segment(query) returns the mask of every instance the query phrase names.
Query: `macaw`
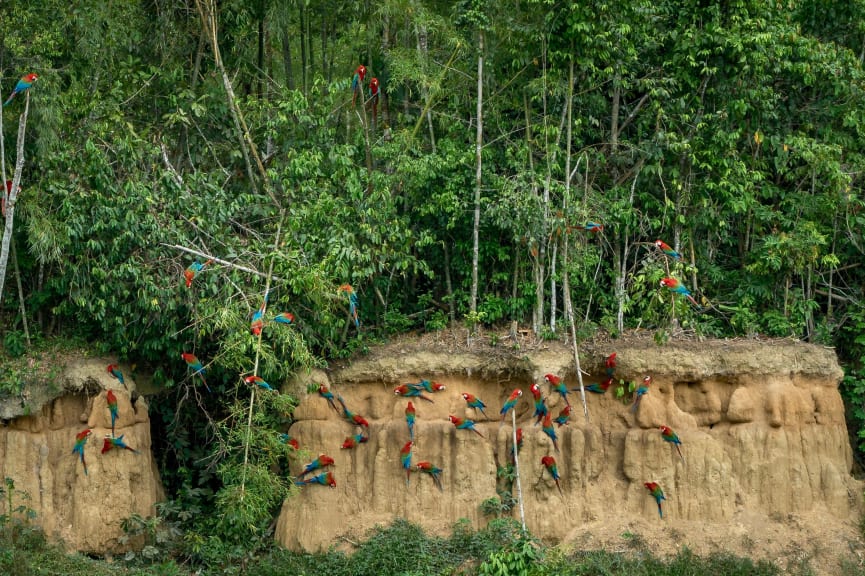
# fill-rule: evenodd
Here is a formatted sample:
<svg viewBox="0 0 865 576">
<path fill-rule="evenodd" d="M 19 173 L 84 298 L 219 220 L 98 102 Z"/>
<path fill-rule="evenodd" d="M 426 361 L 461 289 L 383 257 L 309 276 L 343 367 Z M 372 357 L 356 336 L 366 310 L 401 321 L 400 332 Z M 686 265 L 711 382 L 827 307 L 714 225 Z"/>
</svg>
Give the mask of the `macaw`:
<svg viewBox="0 0 865 576">
<path fill-rule="evenodd" d="M 553 421 L 560 427 L 564 425 L 568 424 L 569 420 L 570 420 L 571 406 L 567 405 L 560 411 L 558 418 L 557 416 Z"/>
<path fill-rule="evenodd" d="M 484 410 L 486 406 L 480 399 L 473 395 L 469 393 L 462 393 L 462 397 L 466 402 L 468 407 L 480 411 L 486 419 L 489 419 Z"/>
<path fill-rule="evenodd" d="M 106 393 L 106 399 L 108 407 L 110 412 L 111 418 L 111 433 L 114 437 L 115 429 L 115 422 L 117 418 L 118 414 L 118 408 L 117 399 L 115 395 L 111 389 L 108 389 Z"/>
<path fill-rule="evenodd" d="M 563 497 L 563 493 L 560 484 L 560 476 L 557 468 L 557 464 L 554 457 L 549 455 L 547 455 L 541 458 L 541 462 L 546 469 L 554 480 L 559 491 Z"/>
<path fill-rule="evenodd" d="M 552 441 L 555 451 L 559 453 L 559 448 L 557 442 L 557 437 L 552 421 L 550 414 L 547 414 L 543 422 L 542 427 L 543 432 L 549 436 Z"/>
<path fill-rule="evenodd" d="M 282 442 L 287 444 L 295 450 L 299 450 L 300 448 L 299 442 L 294 438 L 292 438 L 289 434 L 285 433 L 281 433 L 279 437 Z"/>
<path fill-rule="evenodd" d="M 666 500 L 664 493 L 658 483 L 654 482 L 645 482 L 644 485 L 649 491 L 650 494 L 655 498 L 658 508 L 659 517 L 663 518 L 663 514 L 661 502 L 662 500 Z"/>
<path fill-rule="evenodd" d="M 193 354 L 183 352 L 181 356 L 188 366 L 188 367 L 193 369 L 193 374 L 198 374 L 208 391 L 211 392 L 205 380 L 205 369 L 197 357 Z"/>
<path fill-rule="evenodd" d="M 664 425 L 658 426 L 662 433 L 662 438 L 667 442 L 671 443 L 675 446 L 678 453 L 684 464 L 685 461 L 680 448 L 681 444 L 682 444 L 680 439 L 676 433 L 670 428 Z"/>
<path fill-rule="evenodd" d="M 377 109 L 379 93 L 379 82 L 377 78 L 373 77 L 371 79 L 369 87 L 370 87 L 371 94 L 370 98 L 372 106 L 373 120 L 373 125 L 376 125 L 377 121 Z"/>
<path fill-rule="evenodd" d="M 366 72 L 365 66 L 361 64 L 357 68 L 354 75 L 352 80 L 351 87 L 353 93 L 352 104 L 354 106 L 356 102 L 356 99 L 358 92 L 363 93 L 363 83 Z"/>
<path fill-rule="evenodd" d="M 409 440 L 403 447 L 400 451 L 400 458 L 402 466 L 406 472 L 406 485 L 408 486 L 410 483 L 411 463 L 413 442 Z"/>
<path fill-rule="evenodd" d="M 0 200 L 0 216 L 1 214 L 4 218 L 6 214 L 6 203 L 12 191 L 13 181 L 8 179 L 5 183 L 5 187 L 4 191 L 3 196 Z M 18 192 L 20 193 L 22 187 L 18 186 Z"/>
<path fill-rule="evenodd" d="M 282 312 L 273 317 L 271 321 L 283 324 L 291 324 L 294 322 L 295 318 L 293 314 L 288 312 Z"/>
<path fill-rule="evenodd" d="M 368 421 L 361 416 L 357 414 L 352 413 L 347 407 L 344 401 L 341 396 L 337 395 L 337 399 L 342 406 L 343 410 L 343 417 L 351 424 L 356 426 L 360 426 L 368 429 L 369 425 Z"/>
<path fill-rule="evenodd" d="M 682 255 L 660 239 L 655 241 L 654 245 L 662 251 L 666 256 L 676 260 L 682 260 Z"/>
<path fill-rule="evenodd" d="M 534 410 L 533 417 L 536 417 L 536 425 L 540 424 L 543 419 L 549 412 L 549 410 L 541 393 L 540 387 L 535 383 L 533 383 L 530 388 L 534 398 Z"/>
<path fill-rule="evenodd" d="M 194 278 L 198 273 L 202 272 L 205 267 L 214 261 L 210 259 L 203 263 L 196 261 L 189 265 L 184 272 L 185 282 L 186 288 L 190 288 Z"/>
<path fill-rule="evenodd" d="M 34 73 L 30 73 L 19 79 L 10 95 L 3 105 L 3 107 L 7 106 L 18 93 L 23 93 L 31 87 L 38 79 L 38 75 Z"/>
<path fill-rule="evenodd" d="M 602 394 L 606 393 L 606 392 L 613 383 L 613 379 L 614 378 L 610 377 L 600 383 L 594 383 L 589 385 L 585 387 L 585 390 L 595 393 Z"/>
<path fill-rule="evenodd" d="M 353 288 L 350 284 L 343 284 L 338 289 L 339 292 L 344 292 L 348 295 L 350 308 L 349 311 L 352 318 L 357 329 L 359 329 L 359 321 L 357 309 L 358 303 L 357 296 Z"/>
<path fill-rule="evenodd" d="M 341 447 L 343 449 L 352 449 L 356 447 L 361 443 L 367 442 L 369 438 L 360 433 L 353 436 L 350 436 L 345 439 Z"/>
<path fill-rule="evenodd" d="M 136 454 L 140 454 L 140 452 L 127 445 L 123 440 L 124 435 L 115 438 L 115 437 L 109 435 L 105 435 L 101 454 L 104 454 L 113 448 L 117 448 L 129 450 Z"/>
<path fill-rule="evenodd" d="M 427 391 L 425 392 L 433 393 L 446 390 L 446 386 L 434 381 L 430 381 L 425 379 L 421 379 L 418 383 L 408 384 L 408 386 L 416 390 L 421 391 Z"/>
<path fill-rule="evenodd" d="M 259 387 L 265 390 L 276 392 L 268 382 L 264 381 L 260 376 L 254 375 L 244 377 L 244 381 L 248 384 L 255 384 Z"/>
<path fill-rule="evenodd" d="M 641 385 L 637 387 L 634 393 L 634 399 L 630 412 L 636 412 L 641 400 L 642 396 L 648 393 L 650 384 L 651 384 L 652 380 L 650 375 L 645 376 Z"/>
<path fill-rule="evenodd" d="M 410 434 L 410 440 L 413 441 L 414 439 L 414 428 L 416 417 L 416 411 L 413 403 L 409 401 L 405 410 L 405 416 L 407 424 Z"/>
<path fill-rule="evenodd" d="M 522 389 L 515 389 L 508 398 L 500 411 L 501 417 L 501 423 L 503 423 L 505 419 L 507 413 L 516 406 L 518 400 L 522 395 Z"/>
<path fill-rule="evenodd" d="M 266 293 L 261 306 L 255 313 L 253 313 L 250 324 L 250 328 L 253 335 L 258 336 L 260 335 L 263 327 L 263 318 L 266 308 L 268 297 Z"/>
<path fill-rule="evenodd" d="M 567 396 L 568 390 L 561 378 L 553 374 L 546 374 L 544 377 L 545 381 L 549 383 L 552 391 L 558 392 L 563 398 L 568 406 L 570 404 Z"/>
<path fill-rule="evenodd" d="M 321 384 L 318 389 L 318 393 L 322 398 L 326 399 L 330 406 L 339 414 L 339 411 L 334 402 L 334 394 L 329 390 L 327 386 Z"/>
<path fill-rule="evenodd" d="M 412 385 L 406 384 L 402 384 L 394 389 L 394 394 L 399 396 L 408 397 L 416 397 L 422 399 L 431 403 L 435 402 L 422 394 L 420 389 L 413 388 Z"/>
<path fill-rule="evenodd" d="M 485 436 L 475 428 L 475 422 L 471 420 L 449 415 L 449 419 L 454 425 L 457 429 L 470 430 L 474 432 L 480 436 L 480 437 L 485 438 Z"/>
<path fill-rule="evenodd" d="M 616 358 L 617 354 L 613 351 L 605 360 L 605 364 L 606 374 L 611 379 L 614 373 L 616 366 Z"/>
<path fill-rule="evenodd" d="M 661 287 L 666 287 L 672 292 L 687 297 L 695 306 L 699 307 L 699 305 L 690 292 L 679 280 L 671 277 L 665 277 L 660 282 Z"/>
<path fill-rule="evenodd" d="M 85 475 L 89 474 L 88 473 L 84 452 L 84 448 L 88 439 L 92 434 L 92 429 L 86 429 L 76 434 L 76 441 L 72 451 L 73 454 L 78 454 L 84 469 Z"/>
<path fill-rule="evenodd" d="M 518 427 L 515 432 L 516 436 L 516 453 L 518 454 L 522 448 L 523 444 L 523 437 L 522 428 Z M 514 451 L 514 446 L 511 446 L 511 450 L 510 452 L 512 461 L 515 460 L 516 455 Z"/>
<path fill-rule="evenodd" d="M 336 488 L 336 483 L 335 478 L 332 472 L 326 472 L 302 481 L 298 480 L 295 481 L 295 485 L 301 486 L 315 484 L 319 484 L 324 486 L 328 486 L 332 488 Z"/>
<path fill-rule="evenodd" d="M 106 369 L 106 370 L 111 376 L 115 378 L 125 387 L 125 383 L 123 374 L 115 364 L 109 364 Z"/>
<path fill-rule="evenodd" d="M 334 465 L 334 459 L 331 457 L 321 453 L 317 458 L 305 466 L 302 472 L 298 474 L 297 479 L 302 479 L 306 474 L 325 468 L 325 467 Z"/>
<path fill-rule="evenodd" d="M 604 225 L 590 221 L 589 220 L 584 227 L 585 230 L 592 233 L 598 233 L 604 231 Z"/>
<path fill-rule="evenodd" d="M 416 469 L 421 472 L 428 474 L 432 477 L 435 484 L 438 489 L 443 492 L 443 489 L 441 481 L 441 476 L 443 469 L 433 465 L 431 462 L 425 461 L 421 461 L 416 464 Z"/>
</svg>

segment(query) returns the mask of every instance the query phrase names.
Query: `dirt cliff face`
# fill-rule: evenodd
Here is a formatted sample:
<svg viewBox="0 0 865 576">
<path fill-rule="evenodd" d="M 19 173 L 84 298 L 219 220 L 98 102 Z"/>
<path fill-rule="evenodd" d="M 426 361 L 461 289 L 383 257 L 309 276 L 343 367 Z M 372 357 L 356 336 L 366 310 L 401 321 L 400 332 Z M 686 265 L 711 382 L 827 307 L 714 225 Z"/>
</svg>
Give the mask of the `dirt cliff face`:
<svg viewBox="0 0 865 576">
<path fill-rule="evenodd" d="M 33 414 L 10 419 L 0 430 L 0 478 L 13 478 L 16 491 L 27 492 L 29 500 L 13 499 L 13 508 L 23 504 L 36 512 L 35 520 L 50 538 L 62 540 L 69 549 L 101 555 L 122 552 L 137 544 L 134 540 L 121 544 L 118 539 L 124 536 L 120 522 L 136 513 L 145 517 L 153 515 L 155 503 L 165 499 L 156 464 L 150 450 L 151 438 L 147 404 L 142 396 L 131 402 L 134 381 L 127 375 L 125 379 L 128 389 L 108 375 L 105 368 L 111 361 L 103 359 L 72 361 L 57 378 L 61 390 Z M 104 391 L 111 388 L 118 399 L 118 417 L 115 423 L 115 436 L 122 435 L 125 443 L 141 453 L 113 449 L 102 455 L 103 437 L 111 434 L 111 420 Z M 88 474 L 72 450 L 78 433 L 89 428 L 93 431 L 84 449 Z M 0 504 L 1 513 L 8 513 L 4 499 Z"/>
<path fill-rule="evenodd" d="M 367 528 L 402 516 L 434 532 L 447 532 L 462 517 L 479 527 L 487 521 L 479 504 L 496 496 L 498 466 L 508 465 L 512 431 L 509 418 L 500 426 L 499 411 L 513 389 L 524 390 L 515 412 L 525 440 L 519 459 L 526 523 L 533 534 L 549 541 L 571 543 L 582 548 L 622 548 L 623 534 L 644 540 L 660 552 L 673 552 L 683 544 L 698 552 L 724 550 L 773 559 L 799 549 L 820 567 L 855 546 L 861 548 L 856 527 L 862 514 L 863 483 L 852 477 L 853 461 L 838 387 L 842 374 L 833 351 L 796 342 L 726 341 L 672 343 L 659 347 L 649 339 L 588 344 L 580 353 L 585 385 L 604 380 L 604 356 L 617 352 L 616 381 L 639 381 L 648 374 L 653 380 L 637 411 L 631 412 L 631 396 L 617 399 L 613 387 L 604 395 L 586 393 L 590 421 L 585 420 L 579 391 L 568 394 L 573 408 L 569 424 L 556 429 L 560 451 L 534 422 L 531 383 L 539 383 L 554 418 L 566 404 L 542 378 L 547 373 L 562 375 L 569 389 L 578 388 L 572 350 L 556 343 L 511 352 L 498 348 L 462 349 L 439 342 L 391 345 L 333 371 L 310 376 L 342 396 L 350 410 L 369 420 L 368 441 L 349 451 L 339 448 L 346 437 L 362 430 L 347 423 L 317 393 L 302 397 L 290 432 L 308 453 L 298 458 L 293 474 L 322 452 L 335 458 L 336 489 L 308 485 L 284 504 L 277 528 L 277 540 L 291 549 L 317 550 L 361 539 Z M 393 395 L 394 386 L 424 379 L 440 382 L 446 390 L 411 399 L 417 411 L 413 463 L 426 459 L 443 469 L 441 493 L 428 475 L 412 473 L 409 485 L 398 454 L 410 437 L 403 414 L 409 399 Z M 561 495 L 540 462 L 543 455 L 555 456 L 561 478 Z M 643 483 L 658 482 L 666 494 L 663 519 Z M 671 426 L 680 437 L 684 462 L 660 433 L 659 425 Z M 466 407 L 461 392 L 472 393 L 485 402 L 488 419 Z M 484 438 L 468 430 L 458 430 L 447 420 L 449 415 L 473 419 Z"/>
</svg>

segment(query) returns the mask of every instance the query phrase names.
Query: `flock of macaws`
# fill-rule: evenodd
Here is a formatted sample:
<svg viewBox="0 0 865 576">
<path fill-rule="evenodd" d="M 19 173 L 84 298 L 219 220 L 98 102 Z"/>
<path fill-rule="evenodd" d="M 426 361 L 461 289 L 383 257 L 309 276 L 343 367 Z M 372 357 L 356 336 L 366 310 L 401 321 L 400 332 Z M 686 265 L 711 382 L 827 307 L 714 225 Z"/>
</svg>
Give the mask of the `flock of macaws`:
<svg viewBox="0 0 865 576">
<path fill-rule="evenodd" d="M 380 89 L 380 85 L 379 81 L 376 77 L 372 77 L 369 83 L 370 97 L 366 99 L 364 91 L 364 80 L 368 69 L 361 63 L 356 69 L 351 82 L 352 98 L 352 106 L 356 105 L 358 95 L 360 95 L 361 103 L 364 104 L 367 102 L 371 103 L 373 118 L 373 125 L 377 125 L 377 111 Z"/>
</svg>

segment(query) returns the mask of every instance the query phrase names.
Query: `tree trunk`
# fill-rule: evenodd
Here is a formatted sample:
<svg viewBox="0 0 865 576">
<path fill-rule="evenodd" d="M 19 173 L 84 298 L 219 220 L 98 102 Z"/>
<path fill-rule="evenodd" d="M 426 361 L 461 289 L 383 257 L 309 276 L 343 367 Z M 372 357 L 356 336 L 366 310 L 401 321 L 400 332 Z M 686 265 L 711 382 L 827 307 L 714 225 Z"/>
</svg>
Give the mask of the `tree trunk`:
<svg viewBox="0 0 865 576">
<path fill-rule="evenodd" d="M 472 261 L 472 276 L 470 298 L 470 312 L 474 315 L 477 311 L 478 285 L 479 234 L 482 175 L 483 114 L 483 69 L 484 31 L 479 31 L 477 98 L 476 163 L 476 176 L 474 200 L 474 219 L 472 236 L 473 240 Z"/>
<path fill-rule="evenodd" d="M 29 106 L 30 95 L 28 90 L 25 94 L 25 105 L 24 112 L 20 115 L 16 149 L 16 161 L 11 191 L 9 191 L 6 203 L 6 214 L 4 231 L 0 248 L 0 302 L 2 302 L 5 280 L 14 223 L 15 205 L 24 164 L 24 143 Z M 2 142 L 2 120 L 0 120 L 0 142 Z M 5 160 L 3 160 L 3 174 L 5 174 Z M 4 148 L 0 146 L 0 153 Z M 5 179 L 2 185 L 5 186 Z"/>
<path fill-rule="evenodd" d="M 301 65 L 302 87 L 304 95 L 308 95 L 308 58 L 306 32 L 306 9 L 304 4 L 302 1 L 299 5 L 299 37 L 301 53 Z"/>
</svg>

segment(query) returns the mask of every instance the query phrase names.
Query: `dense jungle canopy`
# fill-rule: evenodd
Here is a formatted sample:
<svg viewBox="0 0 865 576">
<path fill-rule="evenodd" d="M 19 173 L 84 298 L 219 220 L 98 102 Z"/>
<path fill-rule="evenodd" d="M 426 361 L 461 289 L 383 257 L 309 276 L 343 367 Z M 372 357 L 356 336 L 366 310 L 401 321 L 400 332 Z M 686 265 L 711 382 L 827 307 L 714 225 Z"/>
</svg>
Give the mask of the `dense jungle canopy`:
<svg viewBox="0 0 865 576">
<path fill-rule="evenodd" d="M 154 420 L 164 428 L 159 457 L 178 511 L 217 507 L 219 514 L 183 518 L 187 524 L 236 542 L 264 532 L 289 485 L 273 481 L 273 466 L 287 449 L 278 436 L 290 418 L 291 397 L 270 397 L 248 414 L 249 388 L 238 375 L 256 373 L 273 383 L 401 332 L 458 324 L 527 327 L 543 338 L 570 338 L 566 310 L 572 305 L 578 339 L 601 329 L 616 334 L 637 327 L 656 331 L 659 342 L 683 329 L 699 336 L 788 336 L 835 346 L 847 367 L 845 391 L 857 427 L 863 422 L 865 339 L 865 203 L 863 199 L 865 96 L 865 1 L 755 0 L 484 1 L 152 0 L 124 2 L 37 0 L 0 3 L 0 89 L 5 100 L 20 76 L 35 71 L 40 79 L 2 110 L 5 178 L 11 180 L 21 151 L 20 194 L 4 219 L 9 251 L 0 303 L 0 334 L 6 355 L 17 356 L 48 337 L 77 338 L 154 373 L 153 384 L 169 392 L 156 402 Z M 290 311 L 296 320 L 282 331 L 267 327 L 262 339 L 250 334 L 250 320 L 268 293 L 266 315 Z M 179 356 L 192 351 L 206 363 L 211 394 L 206 395 Z M 681 280 L 698 305 L 659 286 L 666 275 Z M 346 283 L 358 298 L 359 328 L 351 321 Z M 214 258 L 186 288 L 183 270 Z M 670 260 L 653 243 L 662 238 L 684 257 Z M 367 67 L 359 89 L 351 89 L 357 66 Z M 26 109 L 23 145 L 15 146 Z"/>
</svg>

